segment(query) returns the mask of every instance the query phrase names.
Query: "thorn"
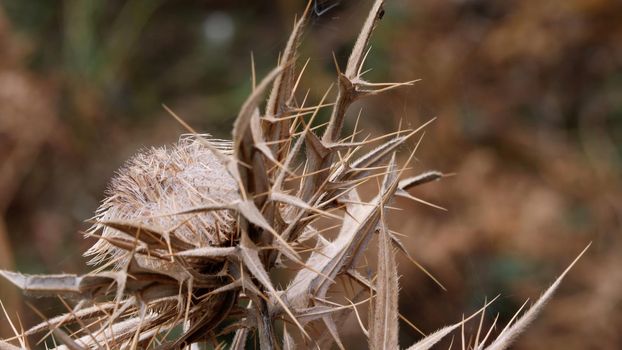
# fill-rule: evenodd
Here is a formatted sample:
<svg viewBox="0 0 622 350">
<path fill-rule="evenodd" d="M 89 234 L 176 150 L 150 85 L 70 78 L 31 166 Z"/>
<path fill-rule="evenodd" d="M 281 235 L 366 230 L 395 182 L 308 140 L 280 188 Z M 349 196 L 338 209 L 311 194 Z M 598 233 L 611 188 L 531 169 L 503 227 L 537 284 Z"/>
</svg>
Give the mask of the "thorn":
<svg viewBox="0 0 622 350">
<path fill-rule="evenodd" d="M 255 65 L 254 54 L 252 50 L 250 53 L 251 63 L 251 67 L 252 91 L 255 91 L 256 87 L 256 70 Z"/>
<path fill-rule="evenodd" d="M 333 50 L 332 55 L 333 61 L 336 69 L 337 75 L 340 76 L 342 75 L 342 72 L 339 66 L 339 64 L 337 60 L 335 52 Z"/>
</svg>

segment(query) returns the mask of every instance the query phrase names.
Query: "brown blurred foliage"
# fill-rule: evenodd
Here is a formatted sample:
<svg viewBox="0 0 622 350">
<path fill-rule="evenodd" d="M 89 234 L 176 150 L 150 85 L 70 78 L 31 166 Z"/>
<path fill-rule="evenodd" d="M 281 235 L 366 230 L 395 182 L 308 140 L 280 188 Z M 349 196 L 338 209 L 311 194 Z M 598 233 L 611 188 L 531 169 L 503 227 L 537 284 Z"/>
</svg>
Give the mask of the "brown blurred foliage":
<svg viewBox="0 0 622 350">
<path fill-rule="evenodd" d="M 449 293 L 440 293 L 424 279 L 404 279 L 404 292 L 419 301 L 408 306 L 411 319 L 419 321 L 424 314 L 427 331 L 447 322 L 447 315 L 457 314 L 471 303 L 482 303 L 483 294 L 490 298 L 501 292 L 501 317 L 507 320 L 526 298 L 534 298 L 589 240 L 594 242 L 592 249 L 564 283 L 564 287 L 537 322 L 516 345 L 516 349 L 612 349 L 621 347 L 622 273 L 618 267 L 621 263 L 622 176 L 622 3 L 615 1 L 574 0 L 562 2 L 528 1 L 473 1 L 447 2 L 423 1 L 408 7 L 411 20 L 396 31 L 389 50 L 395 77 L 414 72 L 423 78 L 421 85 L 403 95 L 411 102 L 407 115 L 421 121 L 433 114 L 441 118 L 430 133 L 419 157 L 424 164 L 456 172 L 456 177 L 422 190 L 421 197 L 448 207 L 449 213 L 431 213 L 427 209 L 415 206 L 402 217 L 403 232 L 411 236 L 410 247 L 448 286 Z"/>
<path fill-rule="evenodd" d="M 0 269 L 14 269 L 13 253 L 5 221 L 6 211 L 15 199 L 18 188 L 24 176 L 29 172 L 37 158 L 43 145 L 47 140 L 55 122 L 55 92 L 48 81 L 29 72 L 21 61 L 29 49 L 15 37 L 4 14 L 0 12 L 0 54 L 2 58 L 0 65 L 0 251 Z M 19 310 L 19 297 L 16 290 L 5 281 L 0 281 L 0 298 L 7 306 L 7 310 L 12 314 Z M 0 336 L 10 336 L 0 327 Z"/>
<path fill-rule="evenodd" d="M 461 314 L 478 308 L 486 297 L 503 296 L 488 313 L 489 322 L 497 311 L 506 322 L 527 298 L 536 298 L 589 241 L 593 247 L 566 280 L 542 316 L 515 345 L 515 349 L 610 349 L 622 347 L 622 269 L 622 239 L 622 4 L 615 0 L 522 1 L 462 0 L 388 1 L 385 17 L 374 38 L 369 61 L 369 79 L 397 81 L 422 78 L 414 87 L 366 101 L 362 122 L 364 130 L 391 129 L 400 121 L 412 127 L 437 116 L 418 151 L 419 170 L 434 168 L 457 175 L 418 190 L 416 195 L 447 208 L 448 213 L 417 204 L 403 203 L 407 210 L 391 213 L 396 230 L 409 236 L 403 240 L 413 254 L 449 288 L 443 292 L 405 259 L 400 260 L 402 312 L 425 332 L 460 319 Z M 133 0 L 129 1 L 92 1 L 66 0 L 61 7 L 47 2 L 6 2 L 0 28 L 0 219 L 0 261 L 4 269 L 15 264 L 23 272 L 76 272 L 86 270 L 80 255 L 90 243 L 78 235 L 102 197 L 106 182 L 120 165 L 139 148 L 173 142 L 183 130 L 159 106 L 165 102 L 196 128 L 226 137 L 238 107 L 250 88 L 250 53 L 253 49 L 259 72 L 266 72 L 274 63 L 300 5 L 290 1 L 186 2 Z M 302 52 L 312 57 L 306 80 L 320 93 L 334 80 L 333 51 L 342 63 L 365 6 L 360 2 L 343 0 L 338 7 L 315 19 Z M 403 324 L 404 343 L 411 343 L 418 335 Z M 24 310 L 27 325 L 38 319 Z M 2 300 L 11 289 L 2 284 Z M 54 307 L 38 304 L 45 312 Z"/>
</svg>

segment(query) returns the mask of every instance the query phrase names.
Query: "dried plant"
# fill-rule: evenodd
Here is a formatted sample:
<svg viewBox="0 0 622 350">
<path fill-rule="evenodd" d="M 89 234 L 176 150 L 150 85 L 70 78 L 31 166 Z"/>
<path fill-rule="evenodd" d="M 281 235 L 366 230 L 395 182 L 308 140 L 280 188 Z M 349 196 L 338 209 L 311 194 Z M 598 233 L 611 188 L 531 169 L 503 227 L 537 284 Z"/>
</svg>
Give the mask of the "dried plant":
<svg viewBox="0 0 622 350">
<path fill-rule="evenodd" d="M 40 333 L 64 344 L 61 348 L 137 348 L 178 349 L 206 342 L 217 348 L 243 349 L 256 338 L 261 349 L 329 348 L 335 344 L 344 349 L 337 326 L 354 310 L 371 349 L 398 349 L 398 274 L 394 250 L 407 254 L 394 231 L 387 227 L 385 215 L 395 195 L 418 200 L 406 190 L 444 177 L 441 172 L 429 171 L 414 177 L 402 176 L 415 152 L 400 166 L 397 162 L 396 150 L 422 131 L 426 124 L 414 130 L 401 130 L 376 138 L 359 140 L 358 130 L 343 139 L 341 135 L 347 110 L 357 99 L 413 83 L 369 83 L 361 75 L 371 33 L 383 13 L 383 1 L 376 0 L 369 13 L 344 70 L 338 69 L 338 90 L 334 101 L 327 104 L 328 92 L 319 104 L 308 106 L 296 96 L 302 72 L 296 70 L 297 49 L 309 10 L 297 21 L 276 68 L 257 84 L 237 115 L 230 143 L 193 132 L 169 148 L 155 148 L 136 155 L 116 175 L 87 235 L 100 238 L 88 252 L 97 268 L 87 275 L 25 275 L 2 270 L 2 275 L 27 293 L 38 296 L 57 295 L 79 301 L 68 312 L 23 332 L 14 328 L 19 346 L 26 349 L 28 337 Z M 477 335 L 473 348 L 501 349 L 507 347 L 534 317 L 558 285 L 565 272 L 524 316 L 504 329 L 495 340 Z M 378 241 L 376 276 L 362 273 L 359 265 L 375 235 Z M 428 349 L 474 316 L 425 337 L 408 349 Z M 359 197 L 359 185 L 377 179 L 378 191 L 369 202 Z M 316 134 L 315 116 L 323 109 L 331 109 L 330 119 L 321 137 Z M 343 298 L 351 302 L 342 304 L 327 294 L 346 282 L 352 292 Z M 272 277 L 294 268 L 295 272 L 284 288 L 277 287 Z M 366 328 L 356 311 L 356 305 L 368 302 L 371 311 Z M 336 238 L 329 240 L 325 234 L 331 227 L 326 222 L 333 222 Z M 258 107 L 271 84 L 271 90 L 263 111 Z M 0 342 L 0 349 L 17 348 L 7 342 Z"/>
</svg>

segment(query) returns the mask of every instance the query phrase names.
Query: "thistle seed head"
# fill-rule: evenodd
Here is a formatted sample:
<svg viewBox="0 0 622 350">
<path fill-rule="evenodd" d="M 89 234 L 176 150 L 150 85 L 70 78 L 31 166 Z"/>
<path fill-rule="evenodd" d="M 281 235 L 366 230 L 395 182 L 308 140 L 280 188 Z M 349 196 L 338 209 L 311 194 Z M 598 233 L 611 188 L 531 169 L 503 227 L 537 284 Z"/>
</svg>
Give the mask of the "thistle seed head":
<svg viewBox="0 0 622 350">
<path fill-rule="evenodd" d="M 201 136 L 182 136 L 177 143 L 168 147 L 152 148 L 139 153 L 126 162 L 111 181 L 106 193 L 107 197 L 96 211 L 95 224 L 87 231 L 87 235 L 100 234 L 105 239 L 100 239 L 84 254 L 92 257 L 90 264 L 98 265 L 116 259 L 115 266 L 123 266 L 127 261 L 127 252 L 108 242 L 106 238 L 124 237 L 130 239 L 134 238 L 114 228 L 101 223 L 109 222 L 131 222 L 161 232 L 167 232 L 196 247 L 219 246 L 229 245 L 236 231 L 235 217 L 230 210 L 219 210 L 186 215 L 176 214 L 180 211 L 202 206 L 232 203 L 239 198 L 237 186 L 222 162 L 211 151 L 215 148 L 226 153 L 230 147 L 229 143 L 220 141 L 212 142 Z"/>
</svg>

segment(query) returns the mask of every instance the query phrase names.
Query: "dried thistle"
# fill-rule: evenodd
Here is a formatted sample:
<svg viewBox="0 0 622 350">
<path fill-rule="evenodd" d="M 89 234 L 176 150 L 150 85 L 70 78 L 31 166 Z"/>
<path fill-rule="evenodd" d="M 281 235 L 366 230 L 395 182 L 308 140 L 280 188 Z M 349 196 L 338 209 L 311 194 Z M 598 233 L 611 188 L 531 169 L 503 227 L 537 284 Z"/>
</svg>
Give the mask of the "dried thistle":
<svg viewBox="0 0 622 350">
<path fill-rule="evenodd" d="M 86 235 L 96 235 L 100 233 L 103 238 L 90 248 L 85 255 L 94 257 L 90 262 L 96 266 L 113 260 L 118 267 L 127 264 L 128 256 L 124 251 L 108 241 L 115 238 L 122 239 L 124 235 L 116 227 L 121 223 L 137 223 L 160 232 L 174 232 L 174 235 L 198 247 L 230 245 L 236 233 L 235 217 L 232 212 L 226 210 L 201 213 L 190 215 L 171 215 L 183 209 L 208 205 L 225 205 L 239 199 L 236 183 L 227 171 L 224 165 L 211 150 L 202 143 L 201 136 L 188 135 L 181 138 L 179 142 L 172 147 L 152 148 L 131 158 L 112 180 L 107 192 L 108 196 L 98 210 L 93 227 L 88 231 Z M 215 148 L 225 153 L 230 147 L 230 142 L 222 141 L 218 143 L 212 139 Z M 151 261 L 154 267 L 161 267 L 161 260 L 148 258 L 144 261 Z"/>
<path fill-rule="evenodd" d="M 100 239 L 87 253 L 99 268 L 84 276 L 66 275 L 30 276 L 2 271 L 3 276 L 32 295 L 61 295 L 80 300 L 67 314 L 58 316 L 17 335 L 21 347 L 27 347 L 26 337 L 48 331 L 68 349 L 99 348 L 140 348 L 177 349 L 208 341 L 222 349 L 225 334 L 235 333 L 228 345 L 231 349 L 244 349 L 253 334 L 263 349 L 310 347 L 328 348 L 335 344 L 344 349 L 337 326 L 360 304 L 370 300 L 371 314 L 366 328 L 360 321 L 372 349 L 398 349 L 398 277 L 394 248 L 408 254 L 386 222 L 384 214 L 395 195 L 413 198 L 406 190 L 444 176 L 438 172 L 427 172 L 409 179 L 402 176 L 408 162 L 399 166 L 395 151 L 423 129 L 402 130 L 374 139 L 357 140 L 357 132 L 343 139 L 341 135 L 347 109 L 359 98 L 413 83 L 369 83 L 360 76 L 371 32 L 384 11 L 382 0 L 375 0 L 344 70 L 338 73 L 338 93 L 332 104 L 322 100 L 310 107 L 295 98 L 301 73 L 296 70 L 297 49 L 310 7 L 295 25 L 277 67 L 255 87 L 241 109 L 234 124 L 231 143 L 196 134 L 181 139 L 174 147 L 147 150 L 131 159 L 115 178 L 88 234 Z M 505 329 L 490 345 L 491 350 L 505 348 L 533 317 L 558 285 L 563 275 L 522 319 Z M 375 278 L 362 274 L 357 268 L 373 237 L 378 236 L 378 266 Z M 347 297 L 351 304 L 341 305 L 327 296 L 343 279 L 359 286 Z M 474 316 L 426 337 L 408 349 L 427 349 Z M 369 201 L 362 201 L 357 186 L 371 179 L 379 179 L 378 193 Z M 298 270 L 285 288 L 276 287 L 270 274 L 285 268 Z M 324 108 L 332 109 L 330 120 L 322 136 L 315 133 L 313 119 Z M 320 218 L 337 221 L 336 238 L 331 241 L 324 236 Z M 263 112 L 258 107 L 270 85 L 271 90 Z M 480 342 L 479 329 L 474 348 L 483 348 L 488 336 Z M 14 346 L 2 341 L 0 347 L 10 349 Z"/>
</svg>

